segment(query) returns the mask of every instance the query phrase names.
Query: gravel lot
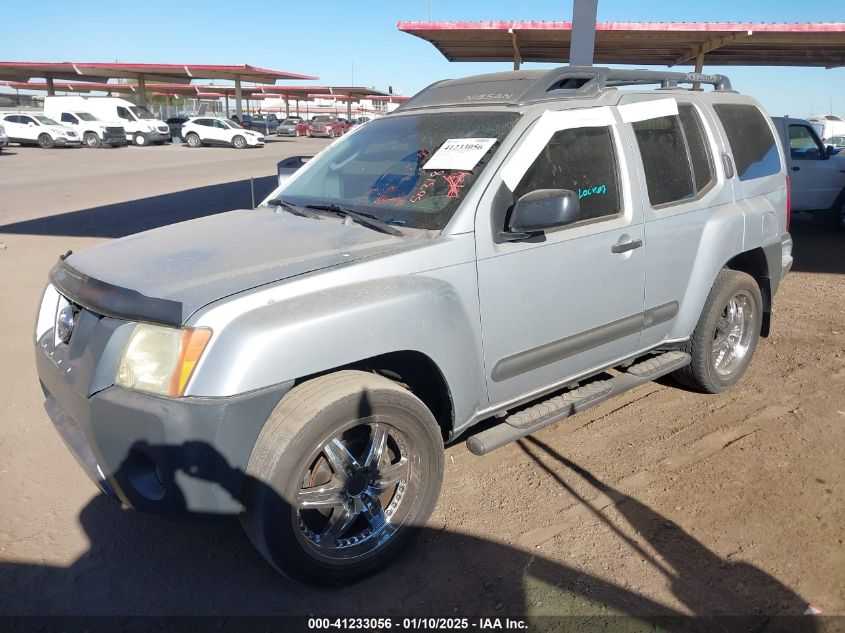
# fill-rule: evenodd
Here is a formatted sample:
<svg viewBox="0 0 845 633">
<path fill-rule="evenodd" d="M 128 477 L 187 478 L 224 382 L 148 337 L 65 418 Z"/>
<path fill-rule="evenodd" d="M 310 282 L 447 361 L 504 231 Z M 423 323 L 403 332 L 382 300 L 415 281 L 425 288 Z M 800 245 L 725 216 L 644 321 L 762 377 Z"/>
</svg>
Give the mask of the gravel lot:
<svg viewBox="0 0 845 633">
<path fill-rule="evenodd" d="M 392 614 L 493 615 L 802 614 L 811 602 L 828 614 L 845 614 L 845 235 L 826 233 L 805 218 L 794 219 L 796 266 L 776 297 L 772 337 L 761 342 L 749 372 L 737 388 L 717 396 L 692 393 L 665 381 L 649 384 L 481 459 L 459 443 L 447 448 L 446 479 L 439 506 L 421 539 L 391 570 L 342 591 L 314 590 L 282 579 L 251 549 L 235 520 L 202 526 L 125 511 L 98 494 L 65 448 L 43 411 L 30 342 L 37 300 L 56 255 L 160 224 L 251 205 L 249 178 L 254 176 L 258 199 L 273 186 L 276 161 L 286 155 L 318 152 L 325 140 L 275 140 L 256 150 L 172 147 L 54 150 L 10 148 L 0 155 L 0 319 L 0 400 L 4 404 L 0 432 L 0 614 Z"/>
</svg>

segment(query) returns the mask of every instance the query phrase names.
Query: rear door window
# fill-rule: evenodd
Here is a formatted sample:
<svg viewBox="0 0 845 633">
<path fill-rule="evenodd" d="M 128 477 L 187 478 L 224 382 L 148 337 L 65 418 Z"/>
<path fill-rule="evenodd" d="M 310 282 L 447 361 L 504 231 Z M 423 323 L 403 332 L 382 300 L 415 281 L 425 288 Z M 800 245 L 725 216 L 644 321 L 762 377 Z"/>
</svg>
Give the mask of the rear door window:
<svg viewBox="0 0 845 633">
<path fill-rule="evenodd" d="M 717 104 L 713 107 L 724 128 L 734 159 L 737 174 L 740 180 L 744 181 L 763 177 L 779 173 L 781 169 L 781 164 L 773 134 L 762 112 L 756 106 L 744 104 Z"/>
<path fill-rule="evenodd" d="M 681 124 L 687 143 L 693 174 L 693 179 L 697 192 L 703 191 L 713 180 L 713 172 L 712 159 L 708 141 L 699 115 L 693 106 L 680 104 L 679 109 L 679 116 Z"/>
<path fill-rule="evenodd" d="M 686 146 L 679 116 L 672 115 L 632 123 L 642 160 L 650 203 L 655 207 L 680 201 L 695 198 L 696 190 L 689 153 Z"/>
</svg>

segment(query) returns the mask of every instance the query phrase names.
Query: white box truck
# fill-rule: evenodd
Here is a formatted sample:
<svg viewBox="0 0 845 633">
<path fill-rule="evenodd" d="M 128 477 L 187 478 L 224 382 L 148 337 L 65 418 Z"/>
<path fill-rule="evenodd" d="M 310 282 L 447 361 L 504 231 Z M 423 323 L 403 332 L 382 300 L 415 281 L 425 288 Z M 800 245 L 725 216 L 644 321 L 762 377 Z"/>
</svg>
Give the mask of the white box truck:
<svg viewBox="0 0 845 633">
<path fill-rule="evenodd" d="M 125 136 L 126 140 L 140 146 L 152 144 L 161 144 L 170 140 L 170 130 L 166 123 L 155 118 L 153 114 L 143 106 L 136 105 L 125 99 L 114 97 L 84 96 L 47 96 L 45 100 L 45 112 L 48 107 L 65 112 L 86 112 L 108 124 L 119 125 L 125 129 Z"/>
</svg>

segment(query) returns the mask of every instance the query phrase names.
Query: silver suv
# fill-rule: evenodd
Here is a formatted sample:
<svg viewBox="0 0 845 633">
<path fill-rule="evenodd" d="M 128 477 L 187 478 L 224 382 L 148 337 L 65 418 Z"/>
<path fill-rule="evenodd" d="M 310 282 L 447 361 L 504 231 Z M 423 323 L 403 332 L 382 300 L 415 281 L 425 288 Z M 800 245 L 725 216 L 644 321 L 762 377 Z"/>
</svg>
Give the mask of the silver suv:
<svg viewBox="0 0 845 633">
<path fill-rule="evenodd" d="M 379 569 L 408 542 L 436 504 L 444 469 L 444 444 L 467 433 L 470 451 L 481 455 L 668 372 L 684 385 L 713 394 L 735 385 L 750 363 L 759 337 L 769 334 L 774 294 L 792 264 L 784 157 L 769 119 L 753 99 L 736 93 L 725 76 L 569 67 L 548 71 L 509 72 L 435 83 L 389 116 L 370 122 L 333 144 L 294 174 L 256 210 L 235 211 L 157 229 L 64 257 L 52 269 L 35 331 L 37 365 L 49 415 L 80 463 L 105 493 L 140 511 L 239 514 L 254 546 L 281 572 L 311 580 L 350 581 Z M 692 82 L 713 87 L 705 92 L 679 88 Z"/>
</svg>

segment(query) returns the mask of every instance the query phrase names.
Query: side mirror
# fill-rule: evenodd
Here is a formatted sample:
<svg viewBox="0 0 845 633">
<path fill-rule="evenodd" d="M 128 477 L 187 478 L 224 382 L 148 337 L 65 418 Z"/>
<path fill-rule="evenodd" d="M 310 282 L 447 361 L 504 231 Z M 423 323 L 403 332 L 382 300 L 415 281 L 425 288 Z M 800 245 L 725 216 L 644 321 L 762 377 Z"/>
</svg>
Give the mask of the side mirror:
<svg viewBox="0 0 845 633">
<path fill-rule="evenodd" d="M 578 197 L 574 191 L 559 189 L 539 189 L 526 194 L 517 200 L 510 214 L 503 237 L 510 240 L 523 239 L 532 235 L 574 223 L 580 218 L 580 205 Z"/>
<path fill-rule="evenodd" d="M 827 145 L 826 148 L 826 156 L 829 158 L 834 155 L 838 153 L 835 147 L 831 145 Z"/>
<path fill-rule="evenodd" d="M 33 122 L 31 121 L 27 123 L 28 128 L 29 127 L 36 127 L 36 124 Z"/>
<path fill-rule="evenodd" d="M 292 156 L 277 162 L 278 184 L 281 185 L 285 182 L 298 170 L 314 156 Z"/>
</svg>

